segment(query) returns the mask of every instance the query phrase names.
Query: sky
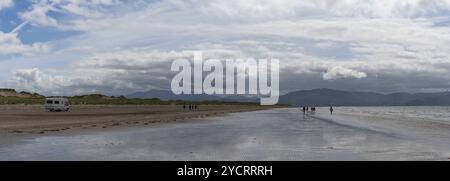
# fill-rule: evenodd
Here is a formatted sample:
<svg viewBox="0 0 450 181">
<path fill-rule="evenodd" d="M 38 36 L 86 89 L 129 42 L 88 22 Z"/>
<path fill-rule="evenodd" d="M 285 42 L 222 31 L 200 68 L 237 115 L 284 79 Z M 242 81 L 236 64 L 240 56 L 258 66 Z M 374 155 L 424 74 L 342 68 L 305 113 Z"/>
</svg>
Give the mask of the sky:
<svg viewBox="0 0 450 181">
<path fill-rule="evenodd" d="M 50 95 L 72 95 L 94 93 L 113 95 L 126 95 L 135 92 L 156 89 L 169 90 L 171 80 L 175 73 L 170 71 L 171 62 L 177 59 L 193 59 L 192 51 L 203 51 L 205 58 L 225 59 L 230 58 L 276 58 L 280 60 L 280 93 L 306 89 L 327 88 L 356 91 L 371 91 L 383 93 L 402 92 L 433 92 L 450 90 L 450 0 L 231 0 L 0 0 L 0 87 L 10 88 Z"/>
</svg>

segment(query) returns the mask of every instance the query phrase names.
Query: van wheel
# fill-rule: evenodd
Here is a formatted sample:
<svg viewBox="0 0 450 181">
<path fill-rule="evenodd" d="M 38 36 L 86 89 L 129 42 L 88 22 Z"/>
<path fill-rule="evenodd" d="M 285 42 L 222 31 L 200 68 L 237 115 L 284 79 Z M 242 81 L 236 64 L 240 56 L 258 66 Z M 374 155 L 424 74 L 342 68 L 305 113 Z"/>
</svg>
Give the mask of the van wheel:
<svg viewBox="0 0 450 181">
<path fill-rule="evenodd" d="M 48 111 L 53 112 L 53 110 L 51 109 Z"/>
</svg>

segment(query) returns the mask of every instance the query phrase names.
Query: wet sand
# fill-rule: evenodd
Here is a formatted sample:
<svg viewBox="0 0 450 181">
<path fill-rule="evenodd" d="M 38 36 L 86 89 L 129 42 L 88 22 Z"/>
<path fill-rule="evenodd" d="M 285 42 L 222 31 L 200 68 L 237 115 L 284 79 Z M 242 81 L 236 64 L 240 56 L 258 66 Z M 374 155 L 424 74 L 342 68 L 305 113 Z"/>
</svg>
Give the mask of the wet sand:
<svg viewBox="0 0 450 181">
<path fill-rule="evenodd" d="M 0 106 L 0 134 L 8 136 L 22 134 L 46 134 L 54 132 L 61 132 L 65 131 L 101 129 L 102 130 L 126 127 L 145 127 L 172 122 L 184 122 L 193 121 L 193 119 L 221 115 L 225 113 L 260 110 L 271 108 L 254 105 L 199 105 L 197 111 L 184 110 L 182 106 L 178 105 L 156 105 L 134 106 L 119 106 L 115 105 L 97 106 L 90 105 L 76 106 L 72 106 L 70 112 L 49 112 L 44 110 L 43 106 L 24 106 L 9 105 L 5 106 Z"/>
<path fill-rule="evenodd" d="M 94 131 L 89 129 L 85 131 L 63 132 L 11 139 L 0 139 L 0 160 L 167 160 L 229 160 L 246 161 L 263 160 L 391 160 L 448 160 L 450 156 L 450 145 L 439 143 L 442 141 L 449 141 L 448 137 L 428 137 L 440 142 L 433 142 L 418 138 L 426 135 L 419 134 L 417 130 L 409 131 L 406 135 L 399 131 L 392 132 L 382 127 L 392 127 L 383 123 L 374 129 L 363 121 L 358 125 L 349 124 L 333 117 L 329 117 L 329 113 L 303 114 L 296 108 L 277 109 L 225 114 L 221 116 L 200 118 L 193 122 L 183 123 L 173 122 L 154 127 L 125 128 L 120 130 Z M 339 112 L 334 115 L 339 116 Z"/>
</svg>

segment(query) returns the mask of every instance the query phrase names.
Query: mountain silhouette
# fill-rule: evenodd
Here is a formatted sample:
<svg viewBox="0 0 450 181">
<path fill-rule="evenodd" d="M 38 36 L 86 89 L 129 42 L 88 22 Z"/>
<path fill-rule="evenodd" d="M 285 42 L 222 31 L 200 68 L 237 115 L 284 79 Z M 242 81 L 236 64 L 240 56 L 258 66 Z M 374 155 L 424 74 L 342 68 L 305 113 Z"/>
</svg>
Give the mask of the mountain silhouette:
<svg viewBox="0 0 450 181">
<path fill-rule="evenodd" d="M 418 93 L 414 94 L 406 93 L 401 93 L 383 94 L 371 92 L 355 92 L 338 90 L 328 89 L 315 89 L 311 90 L 306 90 L 291 92 L 280 97 L 279 104 L 286 104 L 298 106 L 302 105 L 307 106 L 328 106 L 332 105 L 337 106 L 450 106 L 450 92 L 428 93 Z"/>
<path fill-rule="evenodd" d="M 259 102 L 259 99 L 254 97 L 249 97 L 238 95 L 212 95 L 202 94 L 198 95 L 194 94 L 190 95 L 183 94 L 181 95 L 177 95 L 172 92 L 168 90 L 149 90 L 151 91 L 141 92 L 137 92 L 126 96 L 127 98 L 136 99 L 148 99 L 157 98 L 161 100 L 174 100 L 195 101 L 215 101 L 236 102 Z"/>
</svg>

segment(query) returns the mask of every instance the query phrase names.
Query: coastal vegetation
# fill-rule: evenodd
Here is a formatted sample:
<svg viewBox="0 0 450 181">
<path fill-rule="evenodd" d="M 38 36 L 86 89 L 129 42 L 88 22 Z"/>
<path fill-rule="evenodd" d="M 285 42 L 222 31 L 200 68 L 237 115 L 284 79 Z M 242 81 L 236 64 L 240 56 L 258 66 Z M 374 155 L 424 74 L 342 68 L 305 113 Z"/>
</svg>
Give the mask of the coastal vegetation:
<svg viewBox="0 0 450 181">
<path fill-rule="evenodd" d="M 174 100 L 161 100 L 157 98 L 145 99 L 130 99 L 124 96 L 109 96 L 98 94 L 88 94 L 90 95 L 70 96 L 65 96 L 66 99 L 67 97 L 72 105 L 175 105 L 192 104 L 215 105 L 255 105 L 260 103 L 231 102 L 233 101 L 196 101 Z M 18 92 L 13 89 L 0 89 L 0 105 L 35 105 L 44 104 L 46 97 L 36 93 Z"/>
</svg>

